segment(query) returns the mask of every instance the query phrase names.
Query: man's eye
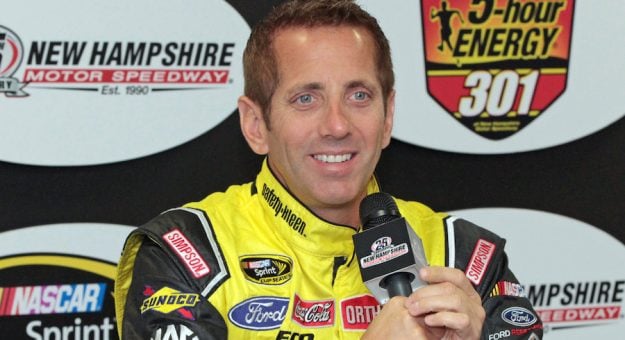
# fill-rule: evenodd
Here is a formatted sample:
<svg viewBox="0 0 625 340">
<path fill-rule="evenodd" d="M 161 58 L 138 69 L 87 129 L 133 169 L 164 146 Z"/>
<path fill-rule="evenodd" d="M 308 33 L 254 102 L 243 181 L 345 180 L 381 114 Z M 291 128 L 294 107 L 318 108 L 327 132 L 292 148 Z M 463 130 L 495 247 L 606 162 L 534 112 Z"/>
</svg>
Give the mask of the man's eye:
<svg viewBox="0 0 625 340">
<path fill-rule="evenodd" d="M 353 94 L 354 98 L 355 99 L 360 101 L 365 100 L 368 98 L 368 94 L 366 92 L 362 91 L 358 91 Z"/>
<path fill-rule="evenodd" d="M 302 95 L 296 98 L 296 102 L 300 104 L 308 104 L 312 103 L 313 99 L 312 95 L 306 94 L 307 95 Z"/>
</svg>

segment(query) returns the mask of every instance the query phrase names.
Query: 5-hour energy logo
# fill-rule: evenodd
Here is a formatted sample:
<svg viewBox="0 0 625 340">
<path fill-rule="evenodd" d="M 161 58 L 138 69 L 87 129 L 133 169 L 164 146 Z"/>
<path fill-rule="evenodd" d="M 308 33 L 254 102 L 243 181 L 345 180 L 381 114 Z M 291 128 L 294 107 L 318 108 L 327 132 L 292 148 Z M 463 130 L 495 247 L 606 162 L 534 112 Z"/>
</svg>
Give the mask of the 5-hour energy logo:
<svg viewBox="0 0 625 340">
<path fill-rule="evenodd" d="M 146 95 L 153 92 L 179 90 L 192 90 L 223 87 L 228 85 L 232 81 L 230 75 L 235 47 L 235 42 L 197 41 L 193 42 L 171 41 L 79 41 L 62 39 L 54 40 L 32 40 L 23 45 L 18 35 L 10 29 L 0 25 L 0 93 L 4 93 L 7 97 L 24 97 L 29 95 L 23 88 L 32 87 L 62 90 L 72 90 L 92 92 L 102 95 Z M 21 79 L 15 76 L 21 70 Z"/>
<path fill-rule="evenodd" d="M 426 73 L 428 93 L 453 117 L 470 130 L 488 139 L 499 140 L 515 134 L 540 115 L 564 92 L 567 80 L 574 0 L 422 0 L 421 5 Z"/>
</svg>

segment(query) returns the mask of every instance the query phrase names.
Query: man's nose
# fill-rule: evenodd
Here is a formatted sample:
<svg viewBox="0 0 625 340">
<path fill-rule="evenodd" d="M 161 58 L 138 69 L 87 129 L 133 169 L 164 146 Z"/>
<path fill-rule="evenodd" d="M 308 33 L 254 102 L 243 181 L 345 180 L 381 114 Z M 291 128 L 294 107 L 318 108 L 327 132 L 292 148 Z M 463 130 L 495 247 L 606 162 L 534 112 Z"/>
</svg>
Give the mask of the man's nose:
<svg viewBox="0 0 625 340">
<path fill-rule="evenodd" d="M 325 116 L 324 114 L 322 120 L 321 125 L 321 134 L 324 136 L 328 136 L 336 138 L 342 138 L 349 134 L 349 131 L 351 123 L 346 108 L 340 103 L 333 103 L 328 106 Z"/>
</svg>

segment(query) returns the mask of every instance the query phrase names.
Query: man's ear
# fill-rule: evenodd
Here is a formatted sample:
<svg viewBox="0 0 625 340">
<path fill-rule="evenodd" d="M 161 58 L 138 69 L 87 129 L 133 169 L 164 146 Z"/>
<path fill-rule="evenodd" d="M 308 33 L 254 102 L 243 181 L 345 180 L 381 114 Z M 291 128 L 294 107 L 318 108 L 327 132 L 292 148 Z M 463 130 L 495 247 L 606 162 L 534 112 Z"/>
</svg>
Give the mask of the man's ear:
<svg viewBox="0 0 625 340">
<path fill-rule="evenodd" d="M 241 96 L 238 100 L 238 106 L 241 130 L 249 146 L 256 154 L 263 155 L 268 154 L 267 133 L 267 128 L 263 117 L 263 113 L 259 105 L 258 105 L 247 96 Z"/>
</svg>

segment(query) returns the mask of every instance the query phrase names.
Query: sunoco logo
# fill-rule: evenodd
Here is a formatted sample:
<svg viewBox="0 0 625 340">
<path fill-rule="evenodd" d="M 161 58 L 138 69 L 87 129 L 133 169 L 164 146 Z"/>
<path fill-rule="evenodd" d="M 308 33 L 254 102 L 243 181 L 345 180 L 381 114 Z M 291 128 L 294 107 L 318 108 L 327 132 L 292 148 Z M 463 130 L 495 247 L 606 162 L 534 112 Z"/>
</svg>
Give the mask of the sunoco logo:
<svg viewBox="0 0 625 340">
<path fill-rule="evenodd" d="M 183 317 L 191 320 L 195 320 L 191 312 L 187 307 L 194 307 L 200 300 L 199 294 L 189 293 L 184 293 L 173 289 L 169 287 L 164 287 L 155 292 L 152 287 L 146 286 L 143 293 L 147 297 L 143 302 L 140 308 L 142 314 L 151 310 L 166 314 L 176 311 Z"/>
<path fill-rule="evenodd" d="M 567 78 L 574 0 L 484 0 L 478 1 L 422 0 L 421 5 L 428 92 L 449 114 L 470 130 L 488 139 L 499 140 L 515 134 L 543 113 L 565 90 Z"/>
</svg>

